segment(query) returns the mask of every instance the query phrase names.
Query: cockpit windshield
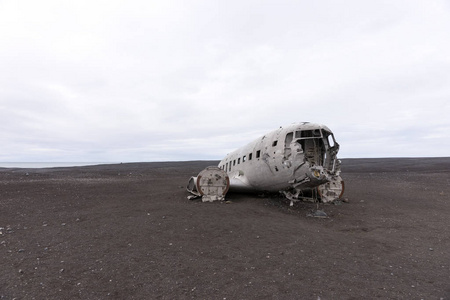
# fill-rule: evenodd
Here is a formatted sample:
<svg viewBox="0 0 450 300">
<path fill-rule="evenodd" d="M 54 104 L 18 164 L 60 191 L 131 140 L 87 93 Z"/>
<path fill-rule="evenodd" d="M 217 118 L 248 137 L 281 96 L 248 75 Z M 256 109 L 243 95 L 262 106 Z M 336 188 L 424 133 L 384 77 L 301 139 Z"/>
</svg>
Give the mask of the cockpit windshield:
<svg viewBox="0 0 450 300">
<path fill-rule="evenodd" d="M 295 138 L 298 139 L 318 138 L 320 138 L 322 137 L 322 133 L 320 129 L 315 129 L 313 130 L 308 130 L 296 131 L 295 134 Z"/>
</svg>

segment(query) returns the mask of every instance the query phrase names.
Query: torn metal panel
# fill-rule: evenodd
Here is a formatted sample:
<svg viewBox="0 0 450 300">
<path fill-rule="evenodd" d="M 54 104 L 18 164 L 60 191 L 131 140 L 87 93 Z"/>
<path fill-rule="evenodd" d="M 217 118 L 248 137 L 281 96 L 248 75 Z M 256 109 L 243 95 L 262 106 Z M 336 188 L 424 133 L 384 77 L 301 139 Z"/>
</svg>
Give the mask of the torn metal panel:
<svg viewBox="0 0 450 300">
<path fill-rule="evenodd" d="M 342 198 L 345 188 L 344 182 L 340 176 L 335 176 L 330 179 L 330 181 L 326 183 L 319 186 L 318 186 L 317 190 L 322 202 L 331 202 L 336 200 Z"/>
</svg>

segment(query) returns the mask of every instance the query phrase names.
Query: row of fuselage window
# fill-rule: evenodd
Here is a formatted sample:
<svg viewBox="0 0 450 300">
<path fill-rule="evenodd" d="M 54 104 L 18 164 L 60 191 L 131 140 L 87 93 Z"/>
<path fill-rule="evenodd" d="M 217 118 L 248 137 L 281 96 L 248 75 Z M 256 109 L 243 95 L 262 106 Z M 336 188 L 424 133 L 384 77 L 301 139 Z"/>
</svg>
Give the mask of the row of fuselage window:
<svg viewBox="0 0 450 300">
<path fill-rule="evenodd" d="M 232 167 L 236 165 L 237 164 L 239 165 L 241 162 L 244 163 L 247 161 L 247 156 L 249 161 L 252 160 L 253 154 L 254 153 L 249 153 L 248 156 L 246 155 L 243 156 L 241 161 L 241 157 L 238 158 L 228 162 L 225 164 L 218 167 L 225 171 L 231 171 Z M 258 158 L 260 157 L 261 152 L 259 149 L 256 153 L 255 157 Z"/>
</svg>

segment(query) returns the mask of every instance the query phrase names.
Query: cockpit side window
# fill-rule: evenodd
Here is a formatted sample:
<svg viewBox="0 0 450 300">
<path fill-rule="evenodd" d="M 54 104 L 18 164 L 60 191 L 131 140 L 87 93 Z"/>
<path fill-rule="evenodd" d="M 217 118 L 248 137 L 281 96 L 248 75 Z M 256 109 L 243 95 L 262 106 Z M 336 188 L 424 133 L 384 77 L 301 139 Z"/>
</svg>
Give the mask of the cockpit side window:
<svg viewBox="0 0 450 300">
<path fill-rule="evenodd" d="M 285 141 L 285 147 L 289 147 L 289 146 L 291 143 L 293 139 L 293 132 L 289 132 L 286 136 Z"/>
<path fill-rule="evenodd" d="M 328 143 L 330 147 L 334 147 L 335 145 L 334 136 L 331 134 L 327 136 Z"/>
</svg>

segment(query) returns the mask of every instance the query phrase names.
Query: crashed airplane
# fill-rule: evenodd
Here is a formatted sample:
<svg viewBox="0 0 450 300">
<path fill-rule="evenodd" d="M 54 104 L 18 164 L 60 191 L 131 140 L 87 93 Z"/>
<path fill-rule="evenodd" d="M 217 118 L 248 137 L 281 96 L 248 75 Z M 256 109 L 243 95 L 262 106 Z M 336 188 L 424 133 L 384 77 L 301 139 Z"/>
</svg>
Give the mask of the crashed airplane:
<svg viewBox="0 0 450 300">
<path fill-rule="evenodd" d="M 293 203 L 300 200 L 320 200 L 324 202 L 332 202 L 342 197 L 344 190 L 344 183 L 340 175 L 340 162 L 337 158 L 339 147 L 331 130 L 323 125 L 305 122 L 294 124 L 272 131 L 227 155 L 217 167 L 211 166 L 200 172 L 196 178 L 192 176 L 186 189 L 196 197 L 202 197 L 202 201 L 224 200 L 227 191 L 246 192 L 280 192 Z"/>
</svg>

